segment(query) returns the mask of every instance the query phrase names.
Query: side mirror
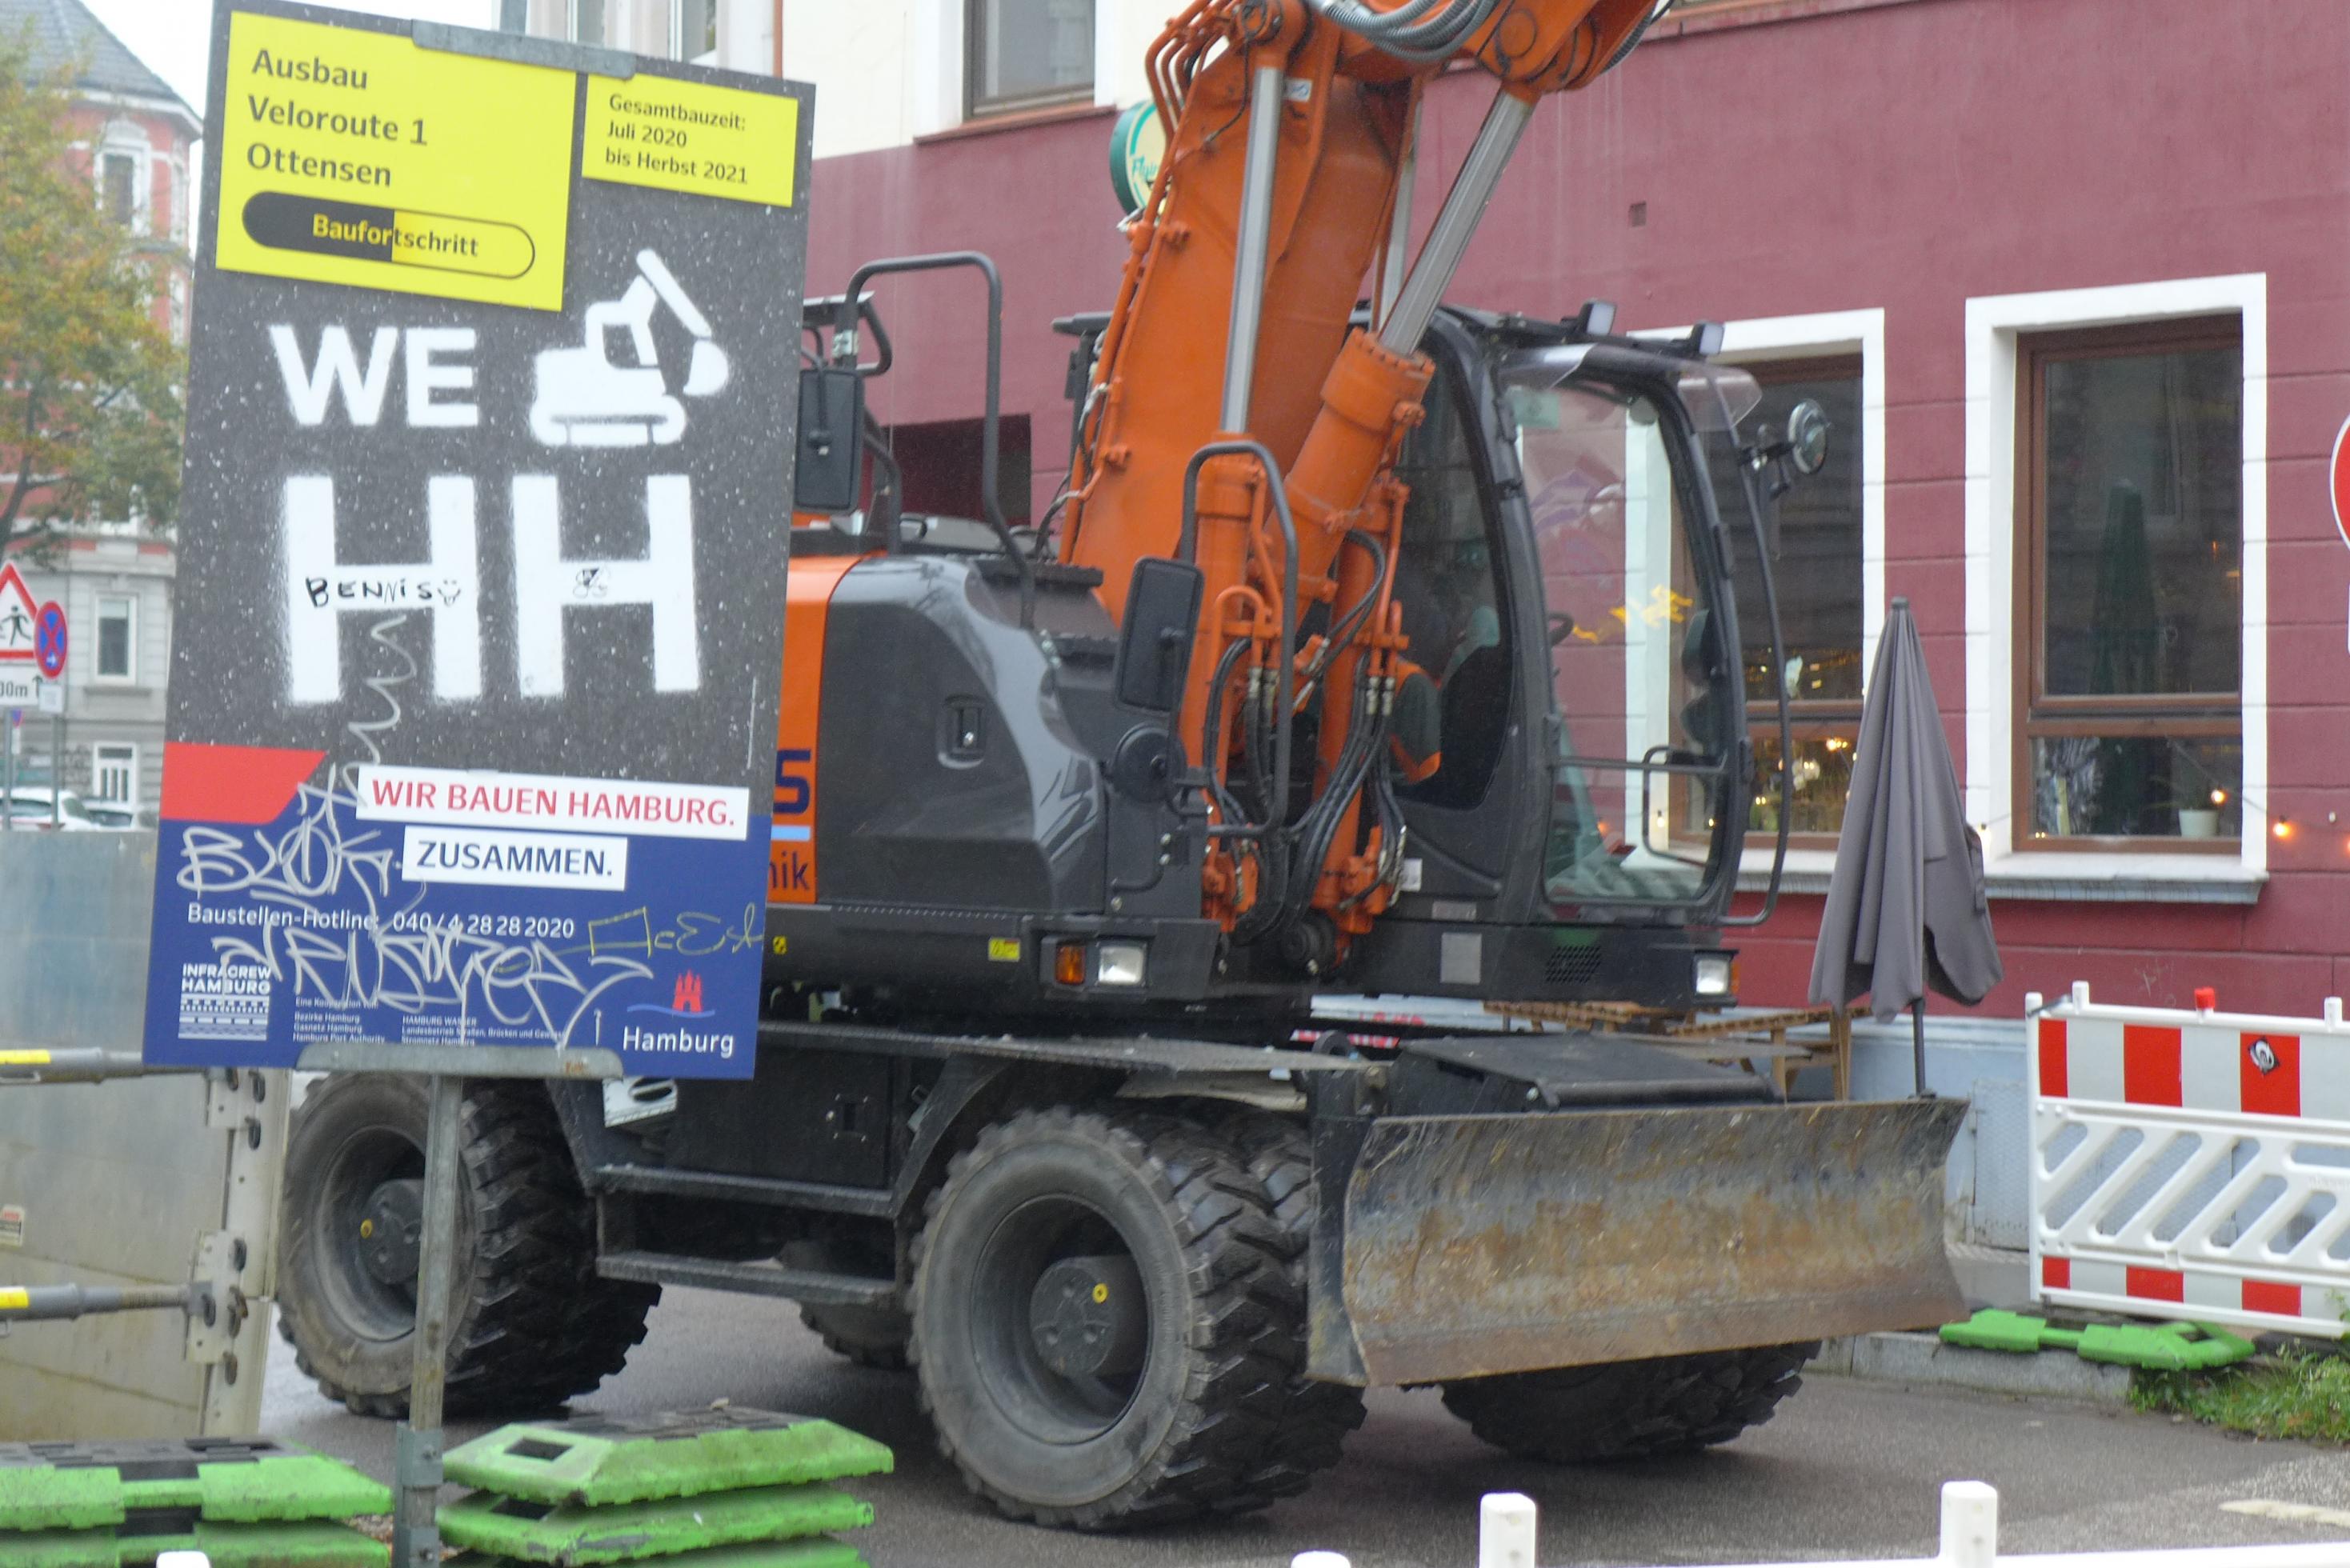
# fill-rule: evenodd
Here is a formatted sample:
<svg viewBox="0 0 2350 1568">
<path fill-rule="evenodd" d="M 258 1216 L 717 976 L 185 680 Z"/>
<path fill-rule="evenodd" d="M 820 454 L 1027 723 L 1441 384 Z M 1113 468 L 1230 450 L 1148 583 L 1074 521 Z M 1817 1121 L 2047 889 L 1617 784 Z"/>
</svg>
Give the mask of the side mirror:
<svg viewBox="0 0 2350 1568">
<path fill-rule="evenodd" d="M 1785 440 L 1787 460 L 1797 474 L 1807 477 L 1818 473 L 1829 457 L 1832 427 L 1824 409 L 1816 400 L 1806 399 L 1797 403 L 1789 412 Z"/>
<path fill-rule="evenodd" d="M 800 371 L 794 511 L 837 515 L 853 511 L 859 502 L 862 478 L 864 402 L 863 381 L 854 369 L 806 367 Z"/>
<path fill-rule="evenodd" d="M 1204 576 L 1195 566 L 1167 558 L 1147 556 L 1137 560 L 1127 596 L 1114 687 L 1120 703 L 1159 715 L 1175 712 L 1180 706 L 1203 591 Z"/>
</svg>

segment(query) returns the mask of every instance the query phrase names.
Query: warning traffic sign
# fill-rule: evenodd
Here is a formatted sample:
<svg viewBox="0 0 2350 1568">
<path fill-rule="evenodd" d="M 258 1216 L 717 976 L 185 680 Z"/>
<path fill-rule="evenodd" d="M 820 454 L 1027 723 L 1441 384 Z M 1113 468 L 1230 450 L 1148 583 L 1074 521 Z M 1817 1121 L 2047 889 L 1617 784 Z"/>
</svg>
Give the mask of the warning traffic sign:
<svg viewBox="0 0 2350 1568">
<path fill-rule="evenodd" d="M 17 566 L 12 563 L 0 567 L 0 665 L 34 665 L 38 658 L 38 607 Z"/>
</svg>

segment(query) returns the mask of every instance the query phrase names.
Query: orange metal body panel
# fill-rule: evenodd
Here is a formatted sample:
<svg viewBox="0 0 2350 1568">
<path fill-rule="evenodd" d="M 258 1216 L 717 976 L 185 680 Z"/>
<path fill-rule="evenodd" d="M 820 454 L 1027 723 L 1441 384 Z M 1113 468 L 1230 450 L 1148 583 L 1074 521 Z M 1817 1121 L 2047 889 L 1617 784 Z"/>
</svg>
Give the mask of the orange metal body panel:
<svg viewBox="0 0 2350 1568">
<path fill-rule="evenodd" d="M 788 573 L 767 898 L 771 903 L 810 904 L 818 898 L 815 834 L 816 817 L 816 767 L 824 675 L 823 659 L 829 601 L 847 572 L 868 556 L 840 556 L 795 558 Z"/>
</svg>

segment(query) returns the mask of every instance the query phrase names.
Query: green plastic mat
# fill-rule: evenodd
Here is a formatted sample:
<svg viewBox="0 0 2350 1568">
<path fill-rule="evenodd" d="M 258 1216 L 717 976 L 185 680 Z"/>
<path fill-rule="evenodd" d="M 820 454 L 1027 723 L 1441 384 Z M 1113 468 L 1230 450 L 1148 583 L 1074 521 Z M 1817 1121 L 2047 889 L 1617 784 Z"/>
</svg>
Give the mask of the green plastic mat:
<svg viewBox="0 0 2350 1568">
<path fill-rule="evenodd" d="M 2069 1349 L 2085 1360 L 2160 1371 L 2198 1370 L 2230 1365 L 2249 1358 L 2256 1349 L 2251 1343 L 2214 1326 L 2180 1323 L 2156 1324 L 2091 1324 L 2077 1328 L 2058 1327 L 2039 1317 L 1987 1308 L 1964 1323 L 1943 1325 L 1939 1332 L 1944 1342 L 1966 1347 L 2030 1355 L 2047 1349 Z"/>
<path fill-rule="evenodd" d="M 549 1504 L 612 1505 L 889 1472 L 894 1461 L 889 1448 L 829 1421 L 753 1409 L 729 1408 L 629 1417 L 589 1417 L 564 1422 L 530 1422 L 510 1425 L 450 1451 L 444 1464 L 450 1480 L 471 1487 Z"/>
<path fill-rule="evenodd" d="M 116 1568 L 120 1560 L 118 1547 L 110 1529 L 78 1532 L 65 1531 L 0 1533 L 0 1563 L 10 1568 Z"/>
<path fill-rule="evenodd" d="M 820 1482 L 701 1495 L 598 1508 L 546 1504 L 477 1491 L 439 1510 L 441 1535 L 452 1545 L 498 1556 L 567 1568 L 661 1557 L 703 1548 L 795 1539 L 868 1526 L 874 1517 L 869 1505 Z"/>
<path fill-rule="evenodd" d="M 225 1524 L 197 1521 L 161 1521 L 151 1531 L 135 1520 L 123 1531 L 0 1532 L 0 1564 L 7 1568 L 116 1568 L 153 1563 L 163 1552 L 186 1550 L 205 1552 L 213 1568 L 389 1568 L 390 1548 L 340 1524 L 315 1521 Z"/>
<path fill-rule="evenodd" d="M 294 1446 L 267 1439 L 193 1438 L 126 1442 L 52 1442 L 0 1444 L 0 1530 L 28 1531 L 74 1530 L 117 1524 L 142 1510 L 188 1510 L 205 1521 L 224 1522 L 331 1520 L 390 1511 L 390 1491 L 346 1464 Z"/>
<path fill-rule="evenodd" d="M 654 1560 L 656 1568 L 868 1568 L 862 1557 L 847 1544 L 822 1537 L 806 1540 L 726 1546 L 688 1552 Z M 466 1552 L 448 1561 L 447 1568 L 525 1568 L 520 1560 Z"/>
<path fill-rule="evenodd" d="M 224 1523 L 198 1521 L 178 1532 L 145 1532 L 135 1519 L 114 1541 L 115 1563 L 124 1565 L 152 1563 L 162 1552 L 191 1550 L 205 1553 L 212 1568 L 390 1568 L 390 1547 L 340 1523 L 315 1521 Z"/>
</svg>

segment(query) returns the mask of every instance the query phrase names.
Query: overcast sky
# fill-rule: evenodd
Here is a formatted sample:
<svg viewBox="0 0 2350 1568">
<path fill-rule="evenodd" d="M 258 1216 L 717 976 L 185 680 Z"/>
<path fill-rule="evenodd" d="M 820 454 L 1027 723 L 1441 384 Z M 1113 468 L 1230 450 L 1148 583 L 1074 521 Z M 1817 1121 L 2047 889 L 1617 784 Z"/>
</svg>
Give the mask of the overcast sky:
<svg viewBox="0 0 2350 1568">
<path fill-rule="evenodd" d="M 204 0 L 83 0 L 86 5 L 150 67 L 159 72 L 200 114 L 203 114 L 213 7 Z M 338 8 L 412 19 L 424 18 L 480 26 L 494 26 L 498 8 L 496 0 L 315 0 Z"/>
</svg>

